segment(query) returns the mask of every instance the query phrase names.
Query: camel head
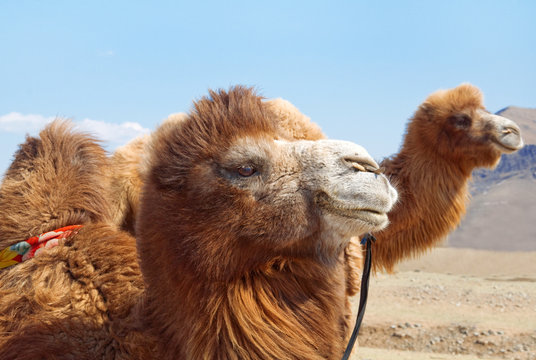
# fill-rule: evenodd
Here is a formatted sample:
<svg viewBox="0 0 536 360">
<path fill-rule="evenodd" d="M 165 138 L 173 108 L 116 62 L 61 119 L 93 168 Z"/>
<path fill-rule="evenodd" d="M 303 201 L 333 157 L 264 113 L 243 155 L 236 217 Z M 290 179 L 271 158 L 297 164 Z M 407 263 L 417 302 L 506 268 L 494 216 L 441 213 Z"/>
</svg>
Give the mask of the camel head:
<svg viewBox="0 0 536 360">
<path fill-rule="evenodd" d="M 519 150 L 523 145 L 519 127 L 512 121 L 506 118 L 489 113 L 484 107 L 482 94 L 479 89 L 470 84 L 463 84 L 455 88 L 438 91 L 429 96 L 416 112 L 413 121 L 408 128 L 408 135 L 412 133 L 412 140 L 425 146 L 431 151 L 436 151 L 443 157 L 455 160 L 462 166 L 471 169 L 478 166 L 492 167 L 497 164 L 502 153 L 509 153 Z"/>
<path fill-rule="evenodd" d="M 136 231 L 143 270 L 149 272 L 153 262 L 167 263 L 170 269 L 157 269 L 156 277 L 183 267 L 208 277 L 223 278 L 255 270 L 276 258 L 307 258 L 322 262 L 335 261 L 352 235 L 382 229 L 388 224 L 387 215 L 397 197 L 396 191 L 378 170 L 378 166 L 363 147 L 349 142 L 328 140 L 294 140 L 282 135 L 276 117 L 251 89 L 236 86 L 229 91 L 212 92 L 194 104 L 194 109 L 180 126 L 164 126 L 156 131 L 150 146 L 149 165 Z"/>
</svg>

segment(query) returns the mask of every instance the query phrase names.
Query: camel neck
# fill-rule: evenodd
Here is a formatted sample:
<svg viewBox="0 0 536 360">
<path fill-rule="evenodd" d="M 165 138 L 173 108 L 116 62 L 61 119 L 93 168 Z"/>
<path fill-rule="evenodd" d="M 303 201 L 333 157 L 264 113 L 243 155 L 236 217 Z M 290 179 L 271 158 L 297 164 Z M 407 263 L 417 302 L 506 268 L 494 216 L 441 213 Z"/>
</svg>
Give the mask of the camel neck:
<svg viewBox="0 0 536 360">
<path fill-rule="evenodd" d="M 338 359 L 342 353 L 346 333 L 345 320 L 345 296 L 342 265 L 337 268 L 337 272 L 327 275 L 314 268 L 319 266 L 308 264 L 289 264 L 275 263 L 265 270 L 246 275 L 229 283 L 208 283 L 201 281 L 192 274 L 185 273 L 180 284 L 175 284 L 175 290 L 166 293 L 159 289 L 151 294 L 153 286 L 148 285 L 144 317 L 148 327 L 164 346 L 161 350 L 162 358 L 219 358 L 224 354 L 229 358 L 251 359 L 256 358 L 300 359 Z M 318 271 L 314 283 L 300 275 L 306 272 Z"/>
<path fill-rule="evenodd" d="M 472 173 L 461 166 L 458 162 L 446 159 L 428 151 L 413 151 L 405 145 L 405 150 L 401 151 L 396 157 L 385 160 L 382 165 L 385 169 L 385 175 L 395 180 L 395 186 L 399 192 L 399 202 L 389 214 L 391 225 L 384 230 L 376 234 L 378 240 L 375 249 L 375 268 L 392 271 L 396 263 L 402 259 L 417 255 L 435 246 L 451 231 L 459 224 L 461 218 L 465 213 L 468 200 L 467 183 Z"/>
<path fill-rule="evenodd" d="M 406 170 L 406 176 L 413 180 L 411 184 L 416 190 L 420 187 L 432 187 L 436 189 L 442 188 L 457 189 L 465 188 L 466 182 L 471 178 L 471 169 L 468 169 L 463 162 L 455 159 L 446 158 L 434 152 L 414 151 L 409 150 L 403 151 L 393 159 L 393 163 L 399 163 L 401 175 Z M 435 193 L 439 196 L 441 194 Z"/>
</svg>

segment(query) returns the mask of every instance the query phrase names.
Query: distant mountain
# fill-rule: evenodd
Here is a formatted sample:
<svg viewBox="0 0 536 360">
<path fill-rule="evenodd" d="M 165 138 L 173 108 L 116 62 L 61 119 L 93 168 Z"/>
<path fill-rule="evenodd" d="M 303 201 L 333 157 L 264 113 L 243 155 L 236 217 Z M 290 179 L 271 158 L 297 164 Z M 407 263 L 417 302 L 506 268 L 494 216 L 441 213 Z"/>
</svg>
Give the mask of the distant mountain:
<svg viewBox="0 0 536 360">
<path fill-rule="evenodd" d="M 509 155 L 503 155 L 499 164 L 494 170 L 478 169 L 473 172 L 473 182 L 470 187 L 472 198 L 467 214 L 459 228 L 448 236 L 448 246 L 493 250 L 516 251 L 536 251 L 536 109 L 529 109 L 517 107 L 508 107 L 496 113 L 514 121 L 520 126 L 523 139 L 527 145 L 517 152 Z"/>
<path fill-rule="evenodd" d="M 503 155 L 499 164 L 494 170 L 484 169 L 478 169 L 473 172 L 473 182 L 471 185 L 471 194 L 474 196 L 486 191 L 491 187 L 503 181 L 514 178 L 531 179 L 531 178 L 536 180 L 536 145 L 530 144 L 525 146 L 517 152 L 512 154 Z"/>
</svg>

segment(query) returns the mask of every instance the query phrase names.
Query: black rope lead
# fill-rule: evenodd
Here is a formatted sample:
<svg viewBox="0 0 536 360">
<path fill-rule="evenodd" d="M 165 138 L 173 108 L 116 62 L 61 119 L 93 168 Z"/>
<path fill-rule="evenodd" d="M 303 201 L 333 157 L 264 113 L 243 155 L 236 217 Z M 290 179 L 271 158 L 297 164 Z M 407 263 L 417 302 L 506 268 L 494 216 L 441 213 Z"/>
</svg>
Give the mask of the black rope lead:
<svg viewBox="0 0 536 360">
<path fill-rule="evenodd" d="M 361 241 L 362 246 L 366 244 L 366 254 L 363 272 L 362 274 L 360 298 L 357 317 L 355 325 L 347 346 L 342 358 L 342 360 L 348 360 L 355 344 L 364 315 L 368 296 L 369 281 L 371 268 L 372 254 L 371 247 L 372 243 L 376 241 L 375 237 L 371 234 L 367 233 Z"/>
</svg>

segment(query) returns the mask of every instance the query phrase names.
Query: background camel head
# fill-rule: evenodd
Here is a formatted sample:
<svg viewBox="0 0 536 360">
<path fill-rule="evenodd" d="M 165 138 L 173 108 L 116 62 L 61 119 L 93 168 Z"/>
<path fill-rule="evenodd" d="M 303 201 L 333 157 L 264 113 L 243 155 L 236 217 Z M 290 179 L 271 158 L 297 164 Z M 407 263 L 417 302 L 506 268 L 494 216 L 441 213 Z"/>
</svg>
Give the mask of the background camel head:
<svg viewBox="0 0 536 360">
<path fill-rule="evenodd" d="M 479 89 L 470 84 L 462 84 L 454 89 L 438 91 L 429 96 L 424 103 L 420 106 L 408 128 L 408 135 L 412 135 L 411 140 L 428 148 L 431 152 L 436 151 L 445 158 L 458 160 L 461 166 L 465 165 L 469 168 L 484 166 L 490 167 L 496 165 L 502 152 L 508 153 L 520 149 L 523 145 L 519 127 L 512 121 L 503 117 L 491 114 L 483 107 L 483 98 Z"/>
<path fill-rule="evenodd" d="M 250 89 L 236 87 L 227 92 L 210 92 L 210 96 L 195 103 L 193 112 L 178 126 L 163 126 L 155 132 L 149 151 L 149 167 L 136 231 L 143 265 L 143 258 L 173 257 L 174 266 L 196 267 L 208 276 L 226 276 L 230 272 L 226 265 L 250 270 L 277 257 L 311 258 L 334 262 L 352 235 L 381 229 L 387 225 L 387 214 L 398 196 L 384 176 L 378 173 L 378 166 L 363 148 L 350 142 L 327 140 L 312 141 L 306 140 L 293 141 L 278 135 L 281 131 L 274 115 Z"/>
</svg>

